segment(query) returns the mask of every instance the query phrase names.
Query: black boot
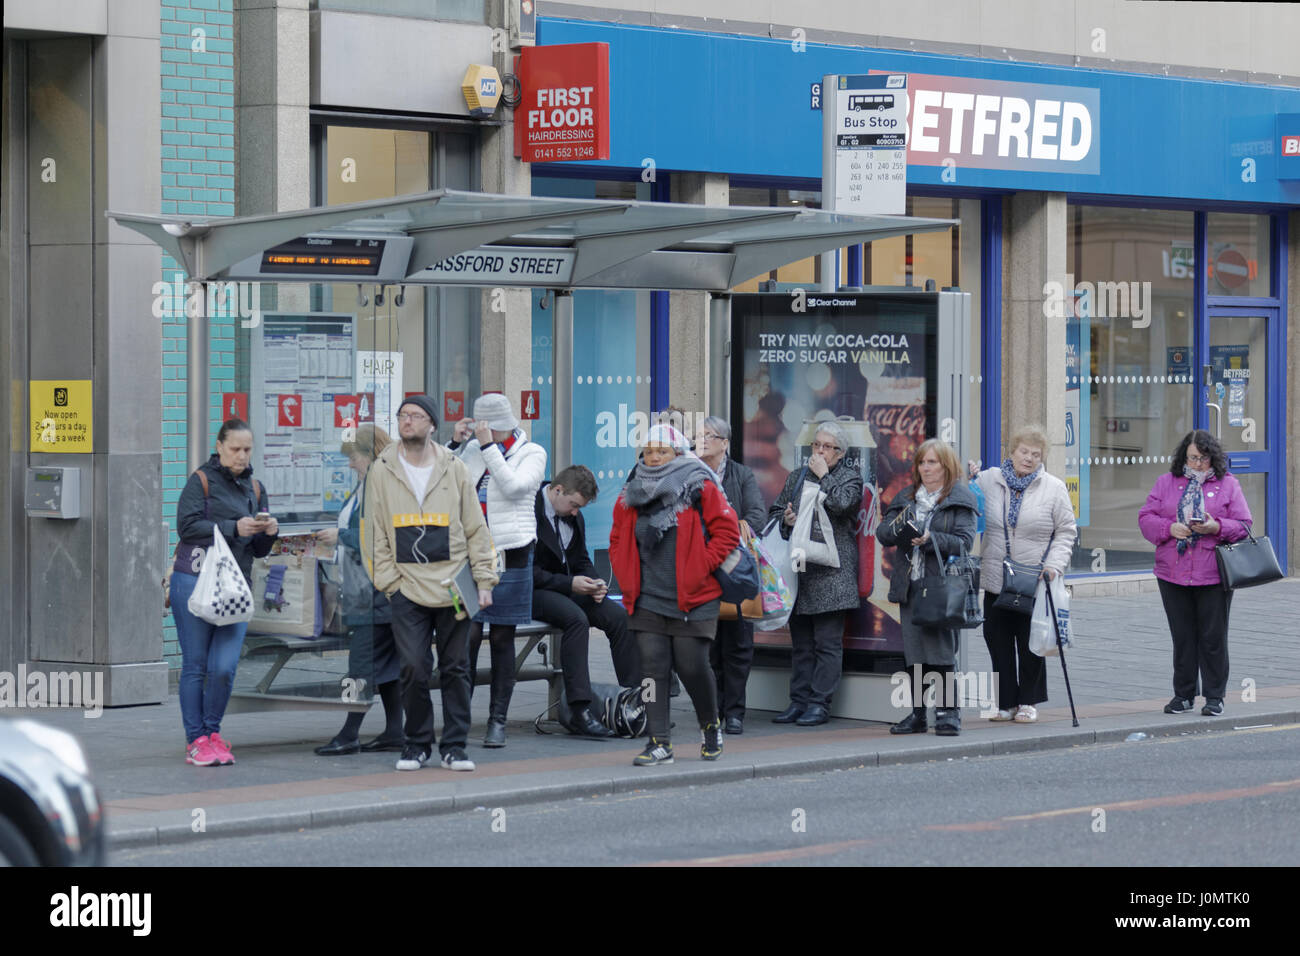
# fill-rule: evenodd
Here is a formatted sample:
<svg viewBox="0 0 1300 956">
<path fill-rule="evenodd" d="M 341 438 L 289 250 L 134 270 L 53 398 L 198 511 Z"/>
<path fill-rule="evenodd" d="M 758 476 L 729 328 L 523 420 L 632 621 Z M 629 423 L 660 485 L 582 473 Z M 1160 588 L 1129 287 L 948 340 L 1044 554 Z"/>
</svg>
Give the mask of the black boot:
<svg viewBox="0 0 1300 956">
<path fill-rule="evenodd" d="M 926 707 L 914 707 L 909 715 L 890 727 L 890 733 L 900 735 L 904 734 L 925 733 L 927 729 Z"/>
<path fill-rule="evenodd" d="M 514 666 L 514 628 L 510 628 L 510 635 L 508 639 L 499 638 L 494 629 L 489 641 L 492 659 L 489 716 L 488 723 L 483 745 L 488 748 L 500 748 L 505 746 L 507 714 L 515 683 Z"/>
<path fill-rule="evenodd" d="M 380 684 L 377 689 L 385 713 L 385 729 L 380 735 L 361 745 L 361 750 L 366 752 L 385 751 L 402 751 L 404 743 L 404 714 L 401 706 L 399 681 L 395 680 Z"/>
<path fill-rule="evenodd" d="M 960 732 L 960 708 L 936 708 L 936 719 L 935 734 L 941 736 L 957 736 Z"/>
</svg>

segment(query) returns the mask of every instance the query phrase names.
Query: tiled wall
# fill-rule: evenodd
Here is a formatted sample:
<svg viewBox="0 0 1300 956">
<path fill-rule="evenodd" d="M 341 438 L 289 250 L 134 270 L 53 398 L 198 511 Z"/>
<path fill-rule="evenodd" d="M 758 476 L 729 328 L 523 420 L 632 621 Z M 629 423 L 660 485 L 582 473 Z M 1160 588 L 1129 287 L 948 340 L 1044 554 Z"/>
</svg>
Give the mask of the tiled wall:
<svg viewBox="0 0 1300 956">
<path fill-rule="evenodd" d="M 161 87 L 162 213 L 228 217 L 234 214 L 234 41 L 233 0 L 161 0 Z M 175 544 L 175 515 L 177 499 L 194 464 L 186 461 L 186 318 L 183 307 L 185 278 L 178 263 L 164 254 L 162 281 L 177 291 L 167 297 L 163 310 L 163 519 L 171 529 L 171 544 Z M 220 420 L 220 392 L 234 390 L 234 320 L 227 318 L 211 318 L 210 406 L 210 436 L 214 437 Z M 179 667 L 179 649 L 171 619 L 167 617 L 163 655 L 175 669 Z"/>
</svg>

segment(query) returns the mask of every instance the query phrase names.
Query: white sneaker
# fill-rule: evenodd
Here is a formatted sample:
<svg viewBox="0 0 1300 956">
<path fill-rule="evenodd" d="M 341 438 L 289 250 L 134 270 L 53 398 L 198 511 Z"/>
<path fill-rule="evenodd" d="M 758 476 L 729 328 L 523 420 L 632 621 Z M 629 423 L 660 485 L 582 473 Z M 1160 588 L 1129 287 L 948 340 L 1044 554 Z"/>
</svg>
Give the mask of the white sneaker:
<svg viewBox="0 0 1300 956">
<path fill-rule="evenodd" d="M 449 752 L 441 757 L 441 767 L 455 771 L 475 771 L 476 765 L 468 757 L 464 750 L 460 748 L 454 748 Z"/>
<path fill-rule="evenodd" d="M 429 759 L 429 753 L 418 746 L 408 746 L 403 749 L 402 753 L 395 766 L 398 771 L 413 771 L 421 769 Z"/>
<path fill-rule="evenodd" d="M 987 718 L 992 721 L 1011 721 L 1015 718 L 1016 710 L 1000 709 L 996 712 L 997 713 Z"/>
</svg>

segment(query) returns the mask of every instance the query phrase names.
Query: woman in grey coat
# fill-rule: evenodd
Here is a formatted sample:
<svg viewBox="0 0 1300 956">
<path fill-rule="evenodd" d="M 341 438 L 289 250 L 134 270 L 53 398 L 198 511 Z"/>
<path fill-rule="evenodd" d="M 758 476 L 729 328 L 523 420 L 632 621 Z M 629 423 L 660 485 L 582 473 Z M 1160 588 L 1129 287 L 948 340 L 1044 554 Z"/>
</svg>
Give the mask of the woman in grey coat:
<svg viewBox="0 0 1300 956">
<path fill-rule="evenodd" d="M 790 705 L 773 722 L 812 726 L 827 722 L 831 700 L 841 677 L 845 613 L 859 607 L 857 525 L 863 494 L 863 481 L 859 470 L 843 460 L 849 439 L 838 423 L 827 421 L 819 424 L 807 467 L 791 473 L 767 516 L 781 519 L 780 534 L 788 540 L 796 522 L 804 481 L 815 483 L 825 495 L 824 503 L 839 560 L 839 568 L 809 562 L 798 574 L 798 592 L 789 623 L 792 646 Z M 818 518 L 813 518 L 811 540 L 827 541 Z"/>
<path fill-rule="evenodd" d="M 978 520 L 976 496 L 960 480 L 961 466 L 950 444 L 933 438 L 919 446 L 912 463 L 912 485 L 901 490 L 889 505 L 876 533 L 881 545 L 899 548 L 890 583 L 888 599 L 900 605 L 905 664 L 910 669 L 919 664 L 923 681 L 936 680 L 936 735 L 955 736 L 960 733 L 960 712 L 952 679 L 947 678 L 956 665 L 960 630 L 923 627 L 912 623 L 911 595 L 913 583 L 923 577 L 943 573 L 935 546 L 944 560 L 972 547 Z M 927 728 L 925 698 L 915 699 L 921 687 L 915 686 L 912 713 L 891 727 L 891 734 L 924 733 Z"/>
</svg>

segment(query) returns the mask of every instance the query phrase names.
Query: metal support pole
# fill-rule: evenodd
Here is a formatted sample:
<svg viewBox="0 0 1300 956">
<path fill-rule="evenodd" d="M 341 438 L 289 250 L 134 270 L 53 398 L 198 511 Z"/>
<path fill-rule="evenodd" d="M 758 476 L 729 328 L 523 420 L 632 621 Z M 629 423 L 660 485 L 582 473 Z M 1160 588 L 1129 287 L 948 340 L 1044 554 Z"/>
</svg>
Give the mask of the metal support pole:
<svg viewBox="0 0 1300 956">
<path fill-rule="evenodd" d="M 200 304 L 196 315 L 189 315 L 187 323 L 187 455 L 189 469 L 196 468 L 209 457 L 211 451 L 208 441 L 209 367 L 209 323 L 207 313 L 207 282 L 199 283 Z"/>
<path fill-rule="evenodd" d="M 709 296 L 709 350 L 710 354 L 708 414 L 730 420 L 729 406 L 731 391 L 731 295 L 714 293 Z"/>
<path fill-rule="evenodd" d="M 555 474 L 572 463 L 573 395 L 574 384 L 573 363 L 573 302 L 572 293 L 568 291 L 557 291 L 554 296 L 553 369 L 553 391 L 554 419 L 551 466 L 551 475 Z"/>
</svg>

